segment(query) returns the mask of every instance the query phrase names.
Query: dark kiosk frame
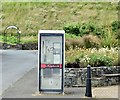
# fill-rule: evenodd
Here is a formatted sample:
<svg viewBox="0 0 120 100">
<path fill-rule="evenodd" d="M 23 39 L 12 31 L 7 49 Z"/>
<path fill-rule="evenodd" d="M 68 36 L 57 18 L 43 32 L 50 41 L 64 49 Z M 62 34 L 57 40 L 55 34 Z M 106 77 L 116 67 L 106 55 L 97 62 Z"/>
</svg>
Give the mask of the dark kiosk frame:
<svg viewBox="0 0 120 100">
<path fill-rule="evenodd" d="M 38 33 L 40 34 L 39 37 L 39 42 L 40 40 L 39 47 L 39 69 L 38 67 L 39 73 L 39 92 L 57 92 L 64 93 L 64 34 L 60 33 L 56 34 L 57 33 Z M 61 82 L 62 86 L 61 84 L 61 89 L 41 89 L 41 78 L 40 80 L 41 74 L 41 45 L 40 47 L 41 40 L 42 35 L 43 36 L 61 36 L 62 38 L 62 82 L 61 80 L 62 84 Z"/>
</svg>

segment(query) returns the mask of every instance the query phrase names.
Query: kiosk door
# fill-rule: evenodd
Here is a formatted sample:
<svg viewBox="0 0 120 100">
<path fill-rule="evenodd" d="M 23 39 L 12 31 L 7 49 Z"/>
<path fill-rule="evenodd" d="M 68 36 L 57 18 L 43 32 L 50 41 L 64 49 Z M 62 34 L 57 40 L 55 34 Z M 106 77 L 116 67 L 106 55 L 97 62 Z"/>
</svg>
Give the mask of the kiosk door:
<svg viewBox="0 0 120 100">
<path fill-rule="evenodd" d="M 39 91 L 50 91 L 63 92 L 63 84 L 64 74 L 63 76 L 64 68 L 64 34 L 62 33 L 56 33 L 53 31 L 40 31 L 39 40 L 40 38 L 39 51 Z"/>
</svg>

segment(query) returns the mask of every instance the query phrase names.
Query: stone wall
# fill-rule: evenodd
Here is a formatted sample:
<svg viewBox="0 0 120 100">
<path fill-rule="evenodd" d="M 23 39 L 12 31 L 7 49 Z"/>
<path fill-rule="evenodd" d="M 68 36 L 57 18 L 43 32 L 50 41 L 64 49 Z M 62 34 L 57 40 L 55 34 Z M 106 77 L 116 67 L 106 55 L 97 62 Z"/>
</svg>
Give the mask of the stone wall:
<svg viewBox="0 0 120 100">
<path fill-rule="evenodd" d="M 119 77 L 115 75 L 118 73 L 118 70 L 120 67 L 116 66 L 107 67 L 103 66 L 99 67 L 92 67 L 91 70 L 91 76 L 92 76 L 91 78 L 92 86 L 105 86 L 118 84 L 119 79 L 118 79 Z M 65 86 L 68 87 L 74 87 L 85 86 L 86 84 L 87 68 L 65 68 Z M 112 75 L 114 76 L 111 76 Z"/>
<path fill-rule="evenodd" d="M 3 44 L 1 42 L 0 48 L 5 49 L 11 49 L 24 50 L 37 50 L 38 48 L 38 44 L 36 43 L 27 43 L 14 45 L 10 44 L 5 44 L 7 43 Z"/>
</svg>

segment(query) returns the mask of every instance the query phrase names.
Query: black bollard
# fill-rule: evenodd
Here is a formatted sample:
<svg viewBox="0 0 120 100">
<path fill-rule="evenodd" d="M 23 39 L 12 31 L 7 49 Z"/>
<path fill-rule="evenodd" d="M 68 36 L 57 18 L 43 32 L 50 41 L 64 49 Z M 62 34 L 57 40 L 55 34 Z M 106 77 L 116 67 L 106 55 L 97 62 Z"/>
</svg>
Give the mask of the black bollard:
<svg viewBox="0 0 120 100">
<path fill-rule="evenodd" d="M 86 91 L 85 96 L 90 97 L 92 97 L 92 93 L 91 84 L 91 66 L 89 64 L 87 67 L 87 73 L 86 86 Z"/>
</svg>

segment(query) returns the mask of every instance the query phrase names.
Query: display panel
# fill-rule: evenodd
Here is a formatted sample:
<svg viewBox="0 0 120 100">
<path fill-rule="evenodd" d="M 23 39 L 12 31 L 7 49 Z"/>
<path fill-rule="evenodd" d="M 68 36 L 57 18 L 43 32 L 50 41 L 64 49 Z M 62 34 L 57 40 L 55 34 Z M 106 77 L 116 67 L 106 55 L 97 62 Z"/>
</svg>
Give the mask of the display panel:
<svg viewBox="0 0 120 100">
<path fill-rule="evenodd" d="M 48 36 L 50 37 L 46 36 L 42 36 L 41 39 L 41 63 L 44 64 L 62 64 L 62 56 L 61 58 L 62 54 L 62 36 Z"/>
<path fill-rule="evenodd" d="M 39 72 L 39 91 L 54 91 L 63 92 L 63 86 L 64 88 L 63 84 L 64 85 L 63 83 L 64 77 L 63 73 L 64 75 L 64 31 L 60 32 L 62 33 L 58 33 L 51 31 L 50 33 L 46 33 L 49 31 L 43 31 L 45 32 L 41 31 L 43 32 L 39 32 L 39 70 L 38 68 Z"/>
</svg>

